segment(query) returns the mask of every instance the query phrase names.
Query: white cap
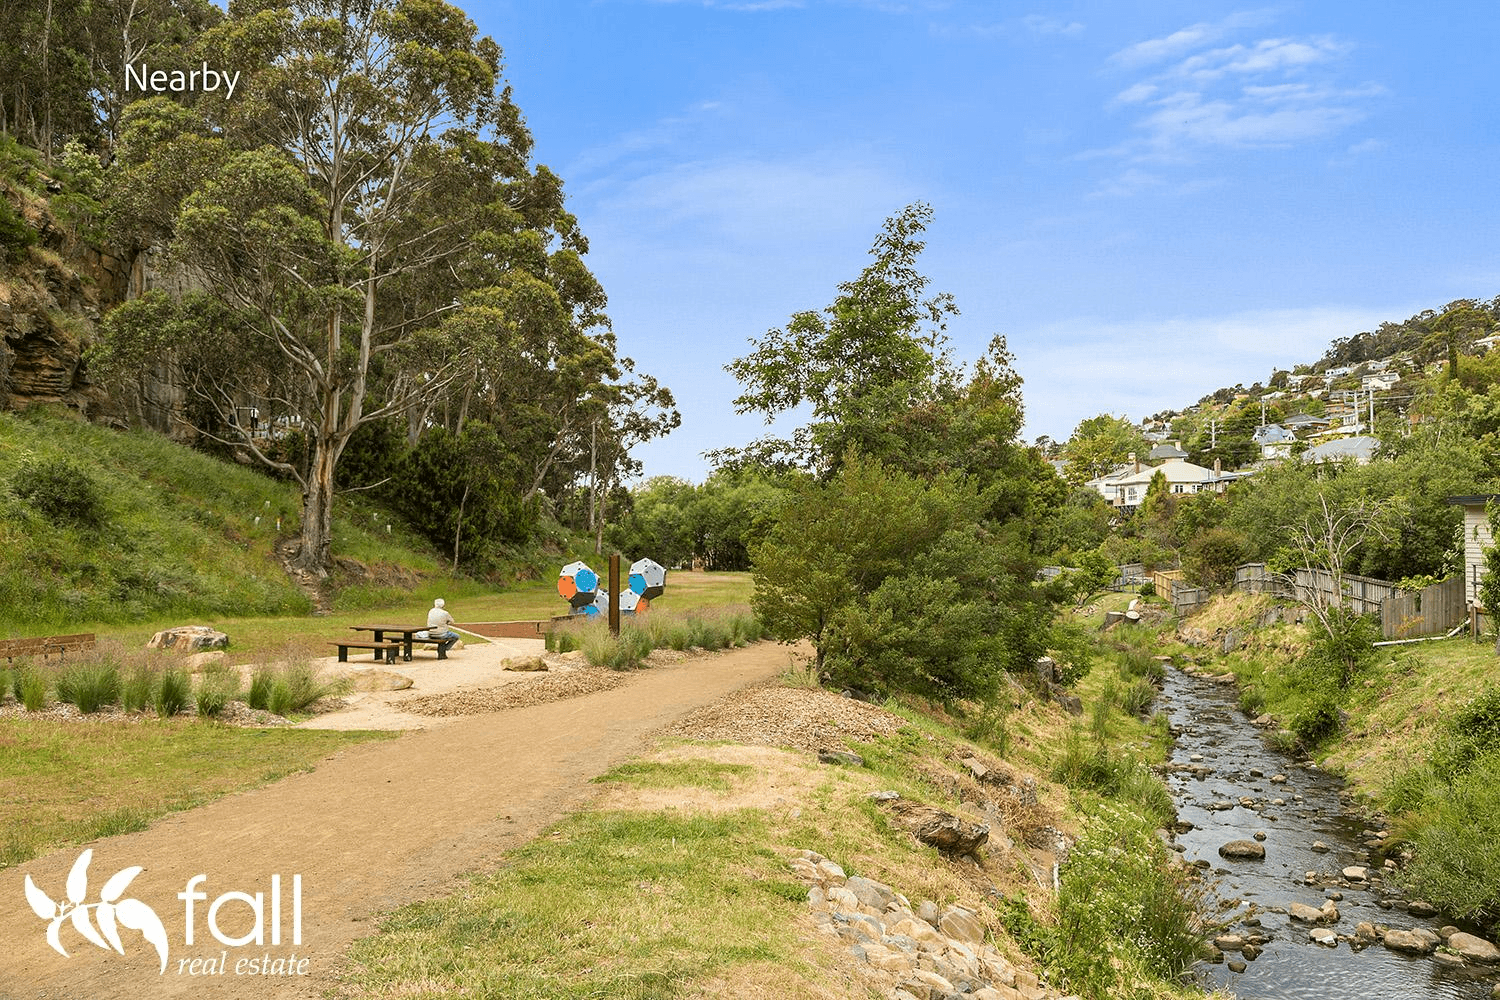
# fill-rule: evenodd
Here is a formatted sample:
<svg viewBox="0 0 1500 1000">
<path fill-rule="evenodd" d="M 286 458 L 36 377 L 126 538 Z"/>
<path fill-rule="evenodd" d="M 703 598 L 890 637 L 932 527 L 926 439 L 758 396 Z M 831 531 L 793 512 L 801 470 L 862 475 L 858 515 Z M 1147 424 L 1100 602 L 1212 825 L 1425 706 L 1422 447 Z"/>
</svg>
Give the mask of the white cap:
<svg viewBox="0 0 1500 1000">
<path fill-rule="evenodd" d="M 446 605 L 442 598 L 437 598 L 434 603 L 434 606 L 438 608 L 442 608 Z"/>
</svg>

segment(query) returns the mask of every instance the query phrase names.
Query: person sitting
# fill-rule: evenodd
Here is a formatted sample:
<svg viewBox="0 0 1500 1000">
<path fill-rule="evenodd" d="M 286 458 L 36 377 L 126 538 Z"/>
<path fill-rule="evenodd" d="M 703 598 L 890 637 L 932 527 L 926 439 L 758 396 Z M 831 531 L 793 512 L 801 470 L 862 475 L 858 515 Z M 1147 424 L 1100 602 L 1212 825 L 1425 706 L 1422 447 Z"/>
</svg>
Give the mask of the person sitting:
<svg viewBox="0 0 1500 1000">
<path fill-rule="evenodd" d="M 453 618 L 445 609 L 445 601 L 441 598 L 437 598 L 428 613 L 427 624 L 427 633 L 430 640 L 438 643 L 438 658 L 444 658 L 448 649 L 460 638 L 457 632 L 452 630 Z"/>
</svg>

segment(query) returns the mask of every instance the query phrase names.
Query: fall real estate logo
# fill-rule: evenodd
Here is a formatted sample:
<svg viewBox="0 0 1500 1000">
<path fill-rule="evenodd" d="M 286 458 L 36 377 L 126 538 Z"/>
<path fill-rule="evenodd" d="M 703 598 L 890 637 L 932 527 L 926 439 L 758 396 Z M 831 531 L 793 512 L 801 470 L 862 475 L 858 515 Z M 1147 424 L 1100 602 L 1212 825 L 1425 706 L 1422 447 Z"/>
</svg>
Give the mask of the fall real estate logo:
<svg viewBox="0 0 1500 1000">
<path fill-rule="evenodd" d="M 145 867 L 132 865 L 107 878 L 94 901 L 89 901 L 89 865 L 94 851 L 87 849 L 75 861 L 63 888 L 63 898 L 55 901 L 27 874 L 24 884 L 26 900 L 35 914 L 47 923 L 45 940 L 60 955 L 71 957 L 64 940 L 74 933 L 100 948 L 123 955 L 136 933 L 157 952 L 161 975 L 167 972 L 170 962 L 168 934 L 154 908 L 124 893 Z M 177 975 L 307 976 L 310 959 L 293 953 L 288 956 L 265 951 L 266 944 L 279 948 L 283 942 L 282 875 L 271 875 L 270 893 L 231 891 L 218 896 L 207 906 L 205 924 L 210 936 L 222 947 L 218 952 L 177 958 L 175 971 Z M 209 895 L 198 888 L 208 880 L 205 873 L 192 876 L 176 898 L 184 903 L 184 947 L 195 946 L 196 903 L 208 901 Z M 291 946 L 302 945 L 301 875 L 291 878 L 289 913 Z M 225 922 L 233 929 L 242 928 L 245 908 L 252 920 L 239 936 L 225 930 Z M 261 953 L 241 954 L 245 948 L 259 949 Z"/>
</svg>

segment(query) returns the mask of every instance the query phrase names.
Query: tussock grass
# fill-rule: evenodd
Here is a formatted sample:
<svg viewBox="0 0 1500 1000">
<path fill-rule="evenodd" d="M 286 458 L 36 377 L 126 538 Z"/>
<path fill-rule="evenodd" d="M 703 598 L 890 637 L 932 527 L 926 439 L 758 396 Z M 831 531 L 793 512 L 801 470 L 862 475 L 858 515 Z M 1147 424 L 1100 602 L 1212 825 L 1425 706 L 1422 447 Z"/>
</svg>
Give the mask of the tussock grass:
<svg viewBox="0 0 1500 1000">
<path fill-rule="evenodd" d="M 673 614 L 655 611 L 641 617 L 626 617 L 622 622 L 619 636 L 612 636 L 602 615 L 561 624 L 546 636 L 546 645 L 550 651 L 565 652 L 580 648 L 589 663 L 613 669 L 635 669 L 656 648 L 683 650 L 699 648 L 711 651 L 741 646 L 765 637 L 766 631 L 747 607 L 730 607 L 683 614 Z"/>
</svg>

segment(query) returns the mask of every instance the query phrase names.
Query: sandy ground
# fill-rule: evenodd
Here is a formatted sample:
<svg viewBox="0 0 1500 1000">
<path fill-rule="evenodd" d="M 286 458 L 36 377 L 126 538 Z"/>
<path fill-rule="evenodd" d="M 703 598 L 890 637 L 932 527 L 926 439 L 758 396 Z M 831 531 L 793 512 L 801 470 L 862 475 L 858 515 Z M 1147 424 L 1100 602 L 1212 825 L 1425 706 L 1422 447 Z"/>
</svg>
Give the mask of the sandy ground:
<svg viewBox="0 0 1500 1000">
<path fill-rule="evenodd" d="M 437 660 L 434 649 L 417 647 L 410 662 L 398 659 L 394 667 L 374 662 L 366 655 L 346 663 L 338 663 L 336 656 L 320 661 L 324 670 L 357 676 L 363 673 L 388 672 L 412 679 L 412 688 L 396 691 L 356 692 L 345 696 L 346 708 L 323 714 L 301 723 L 302 728 L 345 730 L 403 730 L 424 729 L 453 722 L 459 717 L 425 716 L 401 711 L 402 703 L 419 697 L 446 694 L 462 690 L 506 684 L 533 682 L 546 673 L 506 671 L 505 663 L 542 656 L 544 649 L 543 640 L 490 638 L 487 642 L 466 637 L 464 648 L 450 652 L 447 659 Z"/>
<path fill-rule="evenodd" d="M 454 892 L 463 873 L 487 867 L 595 794 L 589 779 L 650 747 L 650 734 L 748 685 L 773 677 L 788 665 L 786 648 L 768 644 L 636 672 L 621 687 L 508 711 L 443 719 L 412 719 L 398 708 L 402 699 L 472 685 L 516 684 L 545 674 L 506 674 L 500 661 L 536 650 L 535 640 L 500 640 L 493 650 L 471 645 L 448 661 L 418 657 L 395 668 L 416 680 L 415 690 L 362 698 L 316 725 L 424 725 L 396 740 L 345 749 L 305 774 L 160 820 L 148 830 L 95 842 L 82 902 L 92 903 L 111 876 L 131 866 L 145 866 L 124 894 L 152 908 L 164 926 L 169 959 L 163 974 L 157 953 L 136 930 L 120 930 L 124 954 L 89 943 L 82 929 L 64 921 L 59 938 L 72 956 L 66 959 L 47 946 L 47 924 L 28 907 L 22 881 L 28 874 L 52 900 L 61 900 L 79 849 L 56 852 L 0 874 L 0 996 L 12 1000 L 118 1000 L 142 998 L 313 998 L 332 985 L 349 943 L 375 931 L 379 914 L 406 903 Z M 187 904 L 178 896 L 197 875 L 204 898 L 193 903 L 193 944 L 186 943 Z M 216 912 L 219 935 L 233 940 L 263 929 L 263 943 L 225 944 L 213 938 L 207 917 Z M 280 900 L 273 900 L 272 875 L 280 875 Z M 292 896 L 296 876 L 300 876 L 300 902 Z M 300 911 L 300 942 L 292 938 Z"/>
</svg>

